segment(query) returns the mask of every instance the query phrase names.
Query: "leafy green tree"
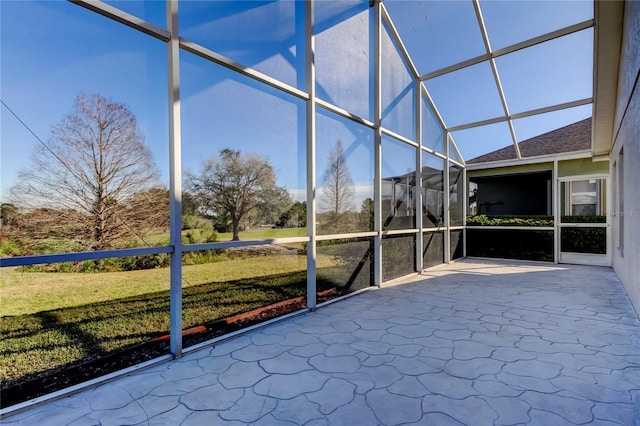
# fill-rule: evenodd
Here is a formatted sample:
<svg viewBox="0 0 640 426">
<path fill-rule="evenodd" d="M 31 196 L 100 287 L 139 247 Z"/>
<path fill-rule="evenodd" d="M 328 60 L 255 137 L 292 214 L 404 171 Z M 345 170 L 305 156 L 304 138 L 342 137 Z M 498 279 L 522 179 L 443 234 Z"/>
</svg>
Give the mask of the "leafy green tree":
<svg viewBox="0 0 640 426">
<path fill-rule="evenodd" d="M 305 227 L 306 225 L 307 206 L 305 202 L 296 201 L 286 212 L 282 213 L 277 223 L 276 224 L 283 227 Z"/>
<path fill-rule="evenodd" d="M 290 193 L 285 188 L 277 186 L 265 189 L 261 201 L 256 207 L 254 218 L 255 223 L 262 225 L 272 225 L 277 223 L 282 213 L 283 212 L 288 210 L 293 203 L 293 200 Z"/>
<path fill-rule="evenodd" d="M 220 151 L 220 157 L 206 159 L 202 164 L 200 172 L 196 174 L 190 172 L 186 172 L 186 185 L 188 190 L 194 197 L 198 204 L 200 213 L 214 217 L 222 217 L 226 215 L 230 218 L 234 242 L 239 240 L 239 231 L 243 222 L 260 207 L 268 205 L 273 194 L 283 192 L 276 185 L 275 173 L 272 166 L 267 159 L 252 153 L 243 154 L 239 151 L 226 148 Z"/>
</svg>

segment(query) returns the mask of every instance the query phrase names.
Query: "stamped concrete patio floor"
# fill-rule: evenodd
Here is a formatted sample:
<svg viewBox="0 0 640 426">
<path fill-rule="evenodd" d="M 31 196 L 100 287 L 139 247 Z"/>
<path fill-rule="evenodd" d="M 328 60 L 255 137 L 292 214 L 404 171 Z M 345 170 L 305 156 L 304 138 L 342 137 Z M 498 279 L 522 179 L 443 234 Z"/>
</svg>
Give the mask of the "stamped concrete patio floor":
<svg viewBox="0 0 640 426">
<path fill-rule="evenodd" d="M 610 268 L 494 261 L 465 260 L 325 306 L 313 312 L 276 323 L 111 382 L 4 419 L 4 424 L 45 425 L 247 425 L 517 425 L 613 424 L 640 425 L 640 325 L 620 282 Z"/>
</svg>

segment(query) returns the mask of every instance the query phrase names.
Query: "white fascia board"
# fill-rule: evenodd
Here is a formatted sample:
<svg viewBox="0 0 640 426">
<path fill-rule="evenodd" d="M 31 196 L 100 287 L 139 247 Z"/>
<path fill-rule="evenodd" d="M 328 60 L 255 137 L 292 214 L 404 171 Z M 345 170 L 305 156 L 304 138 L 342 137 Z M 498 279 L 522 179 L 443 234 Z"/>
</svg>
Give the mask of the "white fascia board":
<svg viewBox="0 0 640 426">
<path fill-rule="evenodd" d="M 584 150 L 578 151 L 564 153 L 530 157 L 526 157 L 520 160 L 516 159 L 504 160 L 474 164 L 476 163 L 467 163 L 466 166 L 467 170 L 479 170 L 514 166 L 532 164 L 551 162 L 555 160 L 562 161 L 578 159 L 591 158 L 592 155 L 590 150 Z"/>
</svg>

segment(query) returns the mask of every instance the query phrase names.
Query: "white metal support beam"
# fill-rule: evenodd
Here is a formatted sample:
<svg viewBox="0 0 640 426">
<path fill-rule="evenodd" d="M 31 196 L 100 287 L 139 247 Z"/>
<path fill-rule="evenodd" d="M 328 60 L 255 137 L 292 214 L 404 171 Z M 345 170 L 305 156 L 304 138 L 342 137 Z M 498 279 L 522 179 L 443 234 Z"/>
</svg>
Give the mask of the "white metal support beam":
<svg viewBox="0 0 640 426">
<path fill-rule="evenodd" d="M 417 79 L 419 78 L 419 74 L 417 69 L 414 64 L 395 26 L 385 6 L 380 1 L 380 5 L 381 13 L 382 17 L 387 24 L 389 28 L 389 32 L 399 49 L 401 54 L 409 68 L 412 74 L 412 78 Z"/>
<path fill-rule="evenodd" d="M 157 27 L 136 16 L 132 15 L 121 10 L 104 2 L 100 1 L 74 0 L 69 0 L 70 2 L 104 16 L 129 27 L 166 42 L 170 40 L 171 36 L 170 31 Z M 167 28 L 171 29 L 171 27 L 167 24 Z"/>
<path fill-rule="evenodd" d="M 494 58 L 491 58 L 489 61 L 501 102 L 506 118 L 510 115 L 503 88 L 499 76 Z M 473 0 L 474 7 L 481 32 L 486 51 L 489 56 L 491 55 L 491 47 L 486 28 L 479 4 L 479 0 Z M 517 157 L 519 160 L 521 157 L 512 121 L 507 119 Z"/>
<path fill-rule="evenodd" d="M 423 82 L 421 82 L 421 92 L 434 113 L 438 122 L 443 129 L 446 129 L 447 127 L 443 119 L 441 114 L 437 108 L 429 92 Z"/>
<path fill-rule="evenodd" d="M 451 146 L 455 152 L 455 154 L 459 160 L 451 160 L 454 161 L 462 166 L 464 166 L 466 163 L 463 156 L 462 155 L 457 146 L 453 137 L 449 131 L 449 135 Z"/>
<path fill-rule="evenodd" d="M 416 170 L 414 195 L 416 223 L 415 225 L 418 230 L 415 247 L 416 265 L 416 271 L 420 272 L 424 269 L 423 264 L 423 257 L 422 253 L 423 241 L 423 219 L 422 208 L 423 204 L 422 177 L 422 149 L 420 148 L 422 137 L 422 110 L 421 89 L 422 83 L 416 79 L 415 84 L 415 117 L 416 141 L 420 144 L 416 149 Z"/>
<path fill-rule="evenodd" d="M 463 218 L 462 241 L 463 252 L 462 256 L 463 258 L 467 256 L 467 248 L 466 244 L 467 238 L 467 233 L 466 229 L 467 221 L 467 217 L 469 214 L 469 185 L 467 173 L 467 169 L 465 166 L 462 170 L 463 176 L 463 192 L 464 196 L 463 201 Z"/>
<path fill-rule="evenodd" d="M 450 149 L 449 143 L 450 139 L 450 135 L 448 131 L 445 131 L 445 152 L 447 160 L 445 163 L 443 192 L 444 210 L 445 213 L 444 218 L 445 222 L 444 233 L 444 263 L 451 263 L 450 248 L 451 244 L 450 239 L 450 228 L 451 224 L 450 217 L 450 176 L 449 169 L 450 165 L 449 161 Z"/>
<path fill-rule="evenodd" d="M 180 48 L 209 61 L 211 61 L 228 69 L 268 85 L 274 88 L 304 100 L 308 99 L 308 94 L 297 88 L 282 82 L 261 72 L 243 65 L 214 51 L 204 47 L 199 44 L 180 38 Z"/>
<path fill-rule="evenodd" d="M 556 158 L 553 163 L 552 176 L 552 203 L 554 222 L 554 232 L 553 237 L 554 263 L 559 263 L 560 239 L 560 234 L 561 230 L 560 223 L 560 209 L 559 205 L 560 201 L 558 173 L 558 159 Z"/>
<path fill-rule="evenodd" d="M 509 120 L 514 120 L 561 110 L 586 105 L 593 103 L 593 98 L 590 97 L 582 99 L 563 103 L 544 107 L 513 114 L 506 116 L 502 116 L 475 122 L 469 123 L 448 128 L 449 132 L 454 132 L 487 125 L 503 122 Z"/>
<path fill-rule="evenodd" d="M 489 61 L 500 98 L 506 118 L 510 116 L 510 115 L 504 92 L 494 58 L 490 58 Z M 478 0 L 473 0 L 473 3 L 479 25 L 487 54 L 490 56 L 492 52 L 486 28 Z M 512 119 L 507 119 L 508 124 L 517 158 L 521 159 L 522 157 L 519 149 L 518 142 Z"/>
<path fill-rule="evenodd" d="M 167 45 L 168 59 L 169 138 L 170 174 L 170 244 L 173 248 L 170 260 L 170 352 L 176 359 L 182 355 L 182 253 L 181 220 L 182 193 L 181 180 L 181 148 L 180 103 L 180 75 L 178 25 L 178 3 L 174 1 L 168 1 L 166 5 L 167 25 L 171 33 L 171 37 Z"/>
<path fill-rule="evenodd" d="M 382 282 L 382 192 L 381 188 L 382 172 L 382 144 L 381 121 L 382 110 L 381 67 L 381 39 L 383 28 L 382 28 L 381 5 L 380 0 L 374 0 L 374 39 L 373 43 L 374 49 L 374 68 L 373 72 L 374 76 L 374 159 L 375 180 L 374 185 L 374 229 L 377 233 L 374 239 L 374 285 L 379 287 Z"/>
<path fill-rule="evenodd" d="M 306 74 L 306 88 L 309 98 L 306 102 L 306 121 L 307 173 L 307 233 L 309 240 L 307 247 L 307 307 L 313 310 L 316 306 L 316 235 L 316 161 L 316 97 L 315 64 L 314 11 L 314 0 L 310 0 L 305 3 Z"/>
<path fill-rule="evenodd" d="M 463 252 L 462 256 L 466 258 L 466 232 L 467 218 L 469 210 L 469 185 L 466 166 L 462 170 L 462 179 L 463 185 L 462 194 L 463 198 L 462 207 L 463 205 L 462 223 L 463 229 L 461 234 L 462 236 Z"/>
<path fill-rule="evenodd" d="M 431 79 L 471 66 L 487 61 L 490 59 L 495 58 L 512 53 L 561 37 L 565 36 L 590 28 L 594 26 L 594 20 L 590 19 L 549 33 L 526 40 L 522 42 L 481 55 L 431 72 L 423 75 L 419 78 L 423 81 Z"/>
</svg>

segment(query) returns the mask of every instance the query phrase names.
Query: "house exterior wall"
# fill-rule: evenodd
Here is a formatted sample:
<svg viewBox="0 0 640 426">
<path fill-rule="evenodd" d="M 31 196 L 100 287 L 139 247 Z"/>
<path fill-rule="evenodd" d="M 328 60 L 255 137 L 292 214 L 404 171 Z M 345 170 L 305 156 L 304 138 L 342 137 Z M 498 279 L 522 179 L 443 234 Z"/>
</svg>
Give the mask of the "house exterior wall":
<svg viewBox="0 0 640 426">
<path fill-rule="evenodd" d="M 611 154 L 611 170 L 614 181 L 614 204 L 610 210 L 613 217 L 613 244 L 616 249 L 613 250 L 613 267 L 626 289 L 636 311 L 640 316 L 640 242 L 640 166 L 640 93 L 639 81 L 640 71 L 640 1 L 626 1 L 625 10 L 615 122 L 614 133 L 614 147 Z"/>
<path fill-rule="evenodd" d="M 558 177 L 562 177 L 578 175 L 599 174 L 605 174 L 609 173 L 609 162 L 603 161 L 594 162 L 589 157 L 584 159 L 578 159 L 562 161 L 558 161 Z"/>
<path fill-rule="evenodd" d="M 536 163 L 503 167 L 499 167 L 473 170 L 467 169 L 467 177 L 469 178 L 485 176 L 495 176 L 499 175 L 523 173 L 542 171 L 551 171 L 553 168 L 553 162 L 546 162 L 542 163 Z"/>
</svg>

